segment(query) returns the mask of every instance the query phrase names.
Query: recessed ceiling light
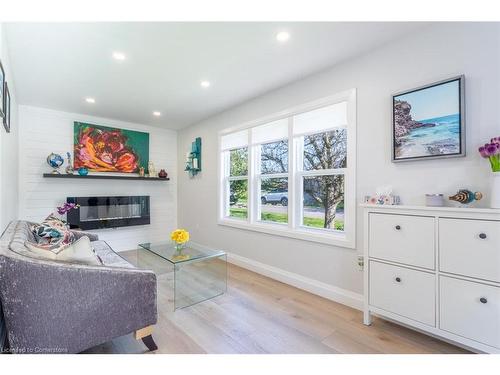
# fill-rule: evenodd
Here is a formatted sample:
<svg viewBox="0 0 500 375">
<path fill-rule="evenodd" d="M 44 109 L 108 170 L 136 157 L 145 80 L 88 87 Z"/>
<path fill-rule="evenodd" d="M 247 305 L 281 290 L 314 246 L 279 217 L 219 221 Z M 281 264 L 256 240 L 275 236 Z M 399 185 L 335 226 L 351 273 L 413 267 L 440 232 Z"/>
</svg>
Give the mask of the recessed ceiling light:
<svg viewBox="0 0 500 375">
<path fill-rule="evenodd" d="M 157 111 L 153 111 L 153 115 L 158 117 L 161 116 L 161 112 Z"/>
<path fill-rule="evenodd" d="M 115 60 L 122 61 L 126 59 L 126 57 L 124 53 L 120 52 L 113 52 L 113 57 Z"/>
<path fill-rule="evenodd" d="M 200 82 L 201 87 L 206 88 L 210 87 L 211 83 L 208 81 L 204 80 Z"/>
<path fill-rule="evenodd" d="M 95 99 L 91 97 L 88 97 L 84 100 L 88 103 L 92 103 L 93 104 L 95 103 Z"/>
<path fill-rule="evenodd" d="M 291 35 L 287 32 L 283 31 L 276 34 L 276 40 L 280 42 L 285 42 L 289 40 L 290 36 Z"/>
</svg>

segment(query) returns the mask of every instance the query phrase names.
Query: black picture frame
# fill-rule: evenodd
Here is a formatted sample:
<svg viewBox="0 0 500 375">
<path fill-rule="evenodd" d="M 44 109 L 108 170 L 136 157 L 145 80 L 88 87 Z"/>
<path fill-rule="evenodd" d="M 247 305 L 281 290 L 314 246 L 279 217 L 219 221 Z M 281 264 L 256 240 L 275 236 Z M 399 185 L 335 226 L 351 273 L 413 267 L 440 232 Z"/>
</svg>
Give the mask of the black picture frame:
<svg viewBox="0 0 500 375">
<path fill-rule="evenodd" d="M 460 75 L 408 90 L 402 91 L 392 95 L 392 162 L 396 163 L 405 161 L 461 157 L 466 156 L 465 108 L 465 79 L 464 75 Z M 432 105 L 435 110 L 437 104 L 441 100 L 449 102 L 449 97 L 439 98 L 438 90 L 448 84 L 454 95 L 452 98 L 457 103 L 458 113 L 451 113 L 430 119 L 426 117 L 429 120 L 443 119 L 443 123 L 424 120 L 417 120 L 412 118 L 411 107 L 409 112 L 410 117 L 402 120 L 401 103 L 408 100 L 402 100 L 402 97 L 409 98 L 413 94 L 420 95 L 420 107 L 422 107 L 422 96 L 428 95 L 432 100 Z M 442 126 L 445 124 L 450 127 L 451 131 L 441 136 L 444 140 L 439 138 L 440 136 L 434 134 L 435 140 L 428 142 L 431 136 L 427 135 L 427 143 L 423 143 L 424 137 L 417 141 L 416 148 L 414 145 L 414 150 L 419 148 L 425 150 L 420 155 L 416 154 L 419 151 L 414 151 L 406 155 L 401 151 L 404 147 L 409 145 L 408 140 L 408 134 L 401 136 L 401 131 L 402 123 L 408 127 L 409 122 L 413 122 L 416 127 L 408 131 L 409 134 L 416 129 L 420 128 Z M 435 134 L 439 133 L 436 127 Z M 411 104 L 411 100 L 407 103 Z M 433 133 L 432 129 L 429 133 Z M 450 138 L 453 142 L 449 142 Z M 444 119 L 446 117 L 450 119 Z"/>
<path fill-rule="evenodd" d="M 0 60 L 0 118 L 3 118 L 5 112 L 4 107 L 5 103 L 4 94 L 6 80 L 5 73 L 5 72 L 2 64 Z"/>
<path fill-rule="evenodd" d="M 10 93 L 7 82 L 5 82 L 4 87 L 4 99 L 3 103 L 4 113 L 3 124 L 5 129 L 7 133 L 10 133 L 11 105 L 11 100 Z"/>
</svg>

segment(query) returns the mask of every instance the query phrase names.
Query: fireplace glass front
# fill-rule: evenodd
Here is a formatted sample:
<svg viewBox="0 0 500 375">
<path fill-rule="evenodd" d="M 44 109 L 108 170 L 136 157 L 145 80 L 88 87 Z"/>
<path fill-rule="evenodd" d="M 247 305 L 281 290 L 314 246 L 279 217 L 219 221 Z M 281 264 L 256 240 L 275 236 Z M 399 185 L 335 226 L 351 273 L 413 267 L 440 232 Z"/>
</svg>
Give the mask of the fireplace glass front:
<svg viewBox="0 0 500 375">
<path fill-rule="evenodd" d="M 111 196 L 109 197 L 68 197 L 66 202 L 80 204 L 80 208 L 73 210 L 68 213 L 68 222 L 72 227 L 76 227 L 84 230 L 93 229 L 110 228 L 137 225 L 141 225 L 150 224 L 150 217 L 149 196 Z"/>
</svg>

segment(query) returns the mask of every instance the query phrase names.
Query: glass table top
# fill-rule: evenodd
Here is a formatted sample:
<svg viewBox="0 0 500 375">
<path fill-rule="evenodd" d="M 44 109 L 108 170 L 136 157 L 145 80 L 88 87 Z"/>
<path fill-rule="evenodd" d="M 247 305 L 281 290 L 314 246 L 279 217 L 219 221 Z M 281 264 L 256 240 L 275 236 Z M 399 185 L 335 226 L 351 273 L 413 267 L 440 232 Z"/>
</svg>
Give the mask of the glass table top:
<svg viewBox="0 0 500 375">
<path fill-rule="evenodd" d="M 226 254 L 225 252 L 188 244 L 180 251 L 176 250 L 172 241 L 163 241 L 165 242 L 147 243 L 138 244 L 139 246 L 157 255 L 173 264 L 175 264 L 192 261 L 194 260 L 205 259 L 222 256 Z"/>
</svg>

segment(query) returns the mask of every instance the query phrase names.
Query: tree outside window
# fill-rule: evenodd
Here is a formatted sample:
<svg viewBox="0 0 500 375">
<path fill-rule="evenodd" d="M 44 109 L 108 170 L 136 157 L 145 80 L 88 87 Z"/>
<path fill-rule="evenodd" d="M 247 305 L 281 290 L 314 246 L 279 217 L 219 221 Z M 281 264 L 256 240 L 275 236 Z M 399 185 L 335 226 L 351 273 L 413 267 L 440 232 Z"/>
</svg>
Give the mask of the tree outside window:
<svg viewBox="0 0 500 375">
<path fill-rule="evenodd" d="M 248 217 L 248 147 L 231 150 L 229 155 L 230 165 L 229 188 L 229 203 L 230 207 L 229 212 L 229 216 L 236 218 L 240 218 L 244 219 Z"/>
<path fill-rule="evenodd" d="M 303 223 L 305 226 L 320 227 L 327 229 L 344 230 L 343 218 L 344 200 L 344 176 L 340 174 L 332 174 L 330 171 L 329 174 L 312 177 L 304 177 L 303 182 Z M 304 151 L 303 158 L 305 171 L 333 170 L 342 169 L 347 167 L 347 130 L 343 128 L 322 133 L 304 136 Z"/>
</svg>

